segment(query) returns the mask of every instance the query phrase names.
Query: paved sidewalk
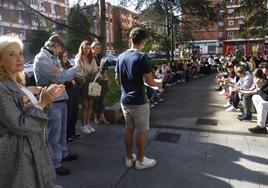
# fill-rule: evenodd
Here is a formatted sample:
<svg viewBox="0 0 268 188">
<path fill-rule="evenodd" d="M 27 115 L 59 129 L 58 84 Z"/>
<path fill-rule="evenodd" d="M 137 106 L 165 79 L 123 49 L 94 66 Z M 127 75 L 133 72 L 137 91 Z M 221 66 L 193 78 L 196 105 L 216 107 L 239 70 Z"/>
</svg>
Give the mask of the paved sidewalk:
<svg viewBox="0 0 268 188">
<path fill-rule="evenodd" d="M 168 91 L 163 94 L 164 102 L 156 106 L 151 113 L 151 129 L 148 135 L 148 143 L 146 147 L 146 155 L 156 159 L 158 163 L 155 168 L 140 171 L 133 168 L 128 169 L 124 166 L 125 154 L 123 142 L 124 138 L 124 128 L 123 124 L 96 127 L 96 133 L 84 136 L 77 144 L 70 145 L 70 152 L 79 154 L 79 159 L 76 161 L 63 163 L 71 170 L 71 175 L 63 177 L 57 177 L 56 182 L 64 186 L 64 188 L 248 188 L 268 188 L 268 137 L 249 134 L 247 128 L 255 126 L 255 122 L 241 122 L 236 119 L 236 113 L 231 113 L 225 112 L 223 107 L 224 101 L 213 89 L 215 87 L 212 84 L 213 76 L 208 76 L 198 80 L 194 80 L 184 85 L 183 84 L 168 88 Z M 157 141 L 155 139 L 159 132 L 180 134 L 180 138 L 177 143 L 173 143 Z M 219 122 L 217 126 L 205 125 L 200 125 L 196 124 L 197 118 L 202 118 L 217 119 Z"/>
<path fill-rule="evenodd" d="M 222 96 L 218 94 L 219 92 L 214 91 L 215 86 L 213 82 L 215 75 L 210 75 L 208 76 L 202 77 L 196 80 L 193 80 L 188 83 L 184 84 L 179 84 L 175 86 L 167 88 L 167 92 L 163 93 L 164 102 L 159 104 L 156 108 L 152 110 L 151 117 L 151 126 L 158 128 L 164 128 L 168 127 L 178 129 L 197 130 L 213 132 L 226 133 L 246 134 L 250 134 L 248 128 L 256 127 L 256 120 L 242 122 L 236 119 L 238 113 L 230 112 L 226 112 L 223 106 L 226 102 Z M 198 118 L 203 118 L 214 119 L 218 120 L 218 126 L 202 125 L 196 124 Z"/>
<path fill-rule="evenodd" d="M 150 131 L 146 154 L 150 157 L 154 157 L 158 163 L 155 168 L 140 171 L 133 168 L 129 170 L 124 166 L 123 129 L 123 127 L 113 127 L 109 128 L 97 128 L 96 134 L 83 137 L 80 143 L 71 145 L 70 148 L 71 152 L 79 154 L 79 160 L 71 162 L 63 163 L 72 170 L 71 175 L 64 177 L 58 177 L 57 182 L 67 188 L 107 188 L 111 187 L 126 188 L 208 188 L 247 188 L 261 188 L 268 187 L 268 140 L 264 138 L 248 136 L 242 136 L 201 132 L 184 131 L 167 129 L 160 130 L 162 132 L 170 132 L 182 135 L 177 144 L 157 141 L 152 138 L 157 135 L 159 130 L 153 129 Z"/>
</svg>

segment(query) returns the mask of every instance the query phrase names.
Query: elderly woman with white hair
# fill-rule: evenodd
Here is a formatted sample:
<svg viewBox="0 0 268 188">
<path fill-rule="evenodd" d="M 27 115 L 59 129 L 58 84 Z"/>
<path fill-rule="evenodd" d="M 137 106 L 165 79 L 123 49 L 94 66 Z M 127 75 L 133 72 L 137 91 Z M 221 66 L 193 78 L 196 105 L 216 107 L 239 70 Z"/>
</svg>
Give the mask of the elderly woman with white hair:
<svg viewBox="0 0 268 188">
<path fill-rule="evenodd" d="M 57 97 L 63 94 L 64 86 L 55 84 L 42 88 L 32 88 L 32 90 L 24 86 L 24 76 L 23 72 L 24 68 L 23 45 L 21 40 L 15 35 L 5 35 L 0 37 L 0 124 L 0 187 L 7 188 L 53 188 L 58 186 L 53 185 L 52 181 L 55 177 L 55 172 L 52 163 L 48 148 L 47 139 L 47 114 L 42 110 Z M 39 100 L 36 99 L 34 94 L 39 94 Z"/>
</svg>

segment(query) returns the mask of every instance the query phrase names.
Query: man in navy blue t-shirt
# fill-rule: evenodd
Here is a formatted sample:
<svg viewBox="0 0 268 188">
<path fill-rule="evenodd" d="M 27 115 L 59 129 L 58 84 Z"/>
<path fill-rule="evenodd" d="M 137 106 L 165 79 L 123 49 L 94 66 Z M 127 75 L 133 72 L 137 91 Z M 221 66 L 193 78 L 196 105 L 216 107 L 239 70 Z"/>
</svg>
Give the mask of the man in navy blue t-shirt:
<svg viewBox="0 0 268 188">
<path fill-rule="evenodd" d="M 116 67 L 116 82 L 120 85 L 122 94 L 121 95 L 121 105 L 126 124 L 125 139 L 125 146 L 127 155 L 126 162 L 127 167 L 131 168 L 136 160 L 135 165 L 136 169 L 143 169 L 155 166 L 157 162 L 153 159 L 150 159 L 144 156 L 144 149 L 146 138 L 146 132 L 149 128 L 149 116 L 150 112 L 149 107 L 147 96 L 145 90 L 144 82 L 151 86 L 161 87 L 163 85 L 160 83 L 156 83 L 153 76 L 151 66 L 148 61 L 144 54 L 140 52 L 144 47 L 145 41 L 147 34 L 145 30 L 141 28 L 134 28 L 130 33 L 131 44 L 131 48 L 123 53 L 118 57 L 118 61 Z M 132 150 L 134 134 L 136 128 L 136 138 L 137 158 L 135 154 L 132 154 Z"/>
</svg>

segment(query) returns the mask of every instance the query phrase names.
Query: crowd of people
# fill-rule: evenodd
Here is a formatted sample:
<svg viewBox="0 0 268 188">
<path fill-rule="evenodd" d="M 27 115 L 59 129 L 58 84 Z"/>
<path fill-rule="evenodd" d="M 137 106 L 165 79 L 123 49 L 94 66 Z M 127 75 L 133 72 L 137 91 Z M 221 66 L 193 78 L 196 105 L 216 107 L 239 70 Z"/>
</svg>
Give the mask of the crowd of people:
<svg viewBox="0 0 268 188">
<path fill-rule="evenodd" d="M 68 153 L 67 142 L 72 143 L 81 138 L 81 134 L 89 134 L 95 132 L 91 122 L 90 122 L 92 110 L 94 114 L 93 117 L 95 124 L 111 124 L 106 119 L 104 115 L 104 97 L 108 89 L 108 78 L 106 74 L 106 67 L 99 57 L 101 50 L 101 44 L 96 41 L 92 43 L 85 41 L 82 42 L 75 58 L 75 67 L 71 66 L 68 53 L 65 49 L 63 38 L 57 34 L 53 33 L 35 57 L 34 62 L 34 74 L 36 86 L 25 86 L 23 47 L 23 43 L 16 34 L 12 34 L 0 36 L 0 119 L 0 187 L 37 187 L 50 188 L 61 187 L 52 183 L 56 175 L 66 175 L 70 174 L 70 170 L 61 164 L 65 161 L 77 160 L 78 155 Z M 98 95 L 91 96 L 89 92 L 89 84 L 97 83 L 102 89 Z M 79 107 L 80 103 L 82 107 L 81 119 L 82 125 L 77 133 L 76 126 L 79 115 Z"/>
<path fill-rule="evenodd" d="M 81 138 L 81 134 L 90 134 L 96 131 L 91 122 L 91 115 L 95 124 L 110 124 L 105 117 L 104 97 L 108 89 L 108 78 L 106 73 L 107 67 L 103 64 L 99 55 L 101 51 L 101 44 L 96 41 L 92 43 L 86 40 L 82 42 L 75 57 L 75 64 L 72 68 L 68 53 L 65 49 L 63 38 L 54 32 L 46 42 L 34 59 L 34 74 L 36 86 L 25 86 L 23 47 L 23 43 L 16 34 L 0 36 L 0 161 L 0 187 L 36 187 L 51 188 L 62 187 L 52 183 L 56 175 L 70 175 L 70 170 L 63 165 L 64 162 L 78 159 L 78 155 L 69 153 L 67 143 L 72 143 Z M 146 35 L 144 30 L 140 28 L 134 28 L 130 34 L 131 48 L 119 56 L 116 68 L 117 80 L 122 91 L 121 100 L 122 109 L 126 124 L 125 143 L 127 156 L 126 161 L 126 167 L 132 167 L 134 163 L 137 169 L 149 168 L 155 166 L 157 161 L 144 156 L 145 133 L 149 128 L 149 107 L 148 100 L 153 105 L 164 100 L 160 96 L 164 89 L 178 83 L 184 83 L 191 78 L 195 79 L 205 73 L 207 64 L 196 60 L 160 64 L 151 67 L 146 55 L 140 52 L 144 46 Z M 101 87 L 101 91 L 97 96 L 89 94 L 95 82 Z M 132 153 L 133 134 L 137 128 L 136 138 L 137 156 Z M 82 125 L 77 129 L 76 125 L 79 117 L 80 104 L 82 108 L 80 120 Z"/>
<path fill-rule="evenodd" d="M 0 187 L 27 187 L 60 188 L 61 186 L 53 184 L 54 175 L 70 175 L 70 170 L 63 165 L 64 162 L 78 159 L 78 155 L 69 153 L 67 143 L 73 143 L 84 134 L 90 134 L 96 131 L 91 122 L 91 115 L 95 124 L 110 124 L 105 117 L 104 98 L 108 88 L 107 68 L 100 57 L 101 45 L 98 41 L 91 43 L 87 41 L 82 42 L 75 57 L 75 66 L 71 65 L 68 52 L 66 51 L 63 38 L 54 32 L 34 58 L 34 75 L 37 86 L 25 87 L 23 44 L 17 35 L 8 35 L 0 36 L 0 170 Z M 158 102 L 162 102 L 161 93 L 166 89 L 176 84 L 185 83 L 189 80 L 198 78 L 211 73 L 218 73 L 215 81 L 219 85 L 218 89 L 228 102 L 224 106 L 228 112 L 238 112 L 240 100 L 243 108 L 237 118 L 242 121 L 251 120 L 253 111 L 252 102 L 257 110 L 257 126 L 248 130 L 255 133 L 267 133 L 265 126 L 268 109 L 268 63 L 262 58 L 247 58 L 239 61 L 231 56 L 218 58 L 211 56 L 207 58 L 192 57 L 191 59 L 160 63 L 156 65 L 150 65 L 148 58 L 142 51 L 147 36 L 146 31 L 141 28 L 134 28 L 130 33 L 130 39 L 131 47 L 119 56 L 115 71 L 115 78 L 121 89 L 121 106 L 126 125 L 125 134 L 125 142 L 126 156 L 125 165 L 129 168 L 133 166 L 137 169 L 151 168 L 157 164 L 156 160 L 144 156 L 144 148 L 146 140 L 146 133 L 149 128 L 150 107 L 154 107 Z M 93 95 L 90 89 L 96 85 L 102 89 L 99 94 Z M 79 116 L 79 108 L 81 104 L 81 127 L 76 127 Z M 131 152 L 135 137 L 137 155 Z"/>
<path fill-rule="evenodd" d="M 257 126 L 249 129 L 249 131 L 253 133 L 266 134 L 267 130 L 265 126 L 266 122 L 267 115 L 268 109 L 268 83 L 267 79 L 268 73 L 268 62 L 266 58 L 260 57 L 250 57 L 238 59 L 235 55 L 228 55 L 230 56 L 217 58 L 219 61 L 215 66 L 218 72 L 215 81 L 218 86 L 215 91 L 219 91 L 219 94 L 224 96 L 226 103 L 223 107 L 226 108 L 226 112 L 238 112 L 237 119 L 241 121 L 248 121 L 252 119 L 252 113 L 257 113 Z"/>
<path fill-rule="evenodd" d="M 213 60 L 213 63 L 211 57 L 207 58 L 198 58 L 193 56 L 193 57 L 183 60 L 166 62 L 157 64 L 152 66 L 152 72 L 156 81 L 162 83 L 162 88 L 150 87 L 145 82 L 146 88 L 146 93 L 150 103 L 150 107 L 152 108 L 160 102 L 162 102 L 161 93 L 167 88 L 176 84 L 181 84 L 185 83 L 190 80 L 195 79 L 202 77 L 207 74 L 216 73 L 218 69 L 217 65 Z"/>
</svg>

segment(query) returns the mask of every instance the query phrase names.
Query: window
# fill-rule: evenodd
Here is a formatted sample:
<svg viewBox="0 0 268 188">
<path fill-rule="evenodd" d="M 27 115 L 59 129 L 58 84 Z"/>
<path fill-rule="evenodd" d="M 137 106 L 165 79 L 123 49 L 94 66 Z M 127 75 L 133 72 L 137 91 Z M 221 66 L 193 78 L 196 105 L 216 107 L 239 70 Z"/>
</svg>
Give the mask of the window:
<svg viewBox="0 0 268 188">
<path fill-rule="evenodd" d="M 55 12 L 55 4 L 51 3 L 51 13 L 54 14 L 55 14 L 56 10 Z"/>
<path fill-rule="evenodd" d="M 230 26 L 234 25 L 234 20 L 228 20 L 228 26 Z"/>
<path fill-rule="evenodd" d="M 25 40 L 26 38 L 26 34 L 24 29 L 20 29 L 19 34 L 20 39 Z"/>
<path fill-rule="evenodd" d="M 238 23 L 240 24 L 238 25 L 243 25 L 244 23 L 244 19 L 239 19 Z"/>
<path fill-rule="evenodd" d="M 233 14 L 234 13 L 234 9 L 228 9 L 228 14 Z"/>
<path fill-rule="evenodd" d="M 21 11 L 18 11 L 18 23 L 20 24 L 24 24 L 24 20 L 23 15 Z"/>
<path fill-rule="evenodd" d="M 216 53 L 216 46 L 208 46 L 208 53 Z"/>
<path fill-rule="evenodd" d="M 33 18 L 31 21 L 32 22 L 32 26 L 38 26 L 38 22 L 36 21 L 37 20 Z"/>
<path fill-rule="evenodd" d="M 219 37 L 222 38 L 224 37 L 224 32 L 219 32 Z"/>
<path fill-rule="evenodd" d="M 224 26 L 224 22 L 223 21 L 219 21 L 218 24 L 220 26 Z"/>
<path fill-rule="evenodd" d="M 234 33 L 233 31 L 228 31 L 227 35 L 228 33 L 228 37 L 233 37 Z"/>
<path fill-rule="evenodd" d="M 220 10 L 219 12 L 219 16 L 222 17 L 224 16 L 224 10 Z"/>
</svg>

